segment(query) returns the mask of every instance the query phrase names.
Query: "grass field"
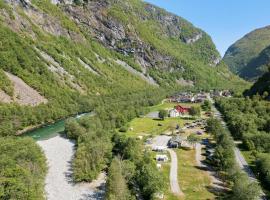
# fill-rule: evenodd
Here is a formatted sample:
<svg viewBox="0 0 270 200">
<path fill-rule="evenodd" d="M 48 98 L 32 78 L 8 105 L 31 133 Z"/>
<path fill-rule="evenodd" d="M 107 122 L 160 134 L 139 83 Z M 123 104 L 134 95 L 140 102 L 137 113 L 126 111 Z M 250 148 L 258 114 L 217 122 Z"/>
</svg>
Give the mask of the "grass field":
<svg viewBox="0 0 270 200">
<path fill-rule="evenodd" d="M 180 150 L 176 150 L 178 158 L 178 179 L 180 183 L 180 187 L 184 193 L 185 195 L 185 200 L 208 200 L 215 199 L 215 195 L 207 190 L 210 185 L 211 183 L 211 180 L 207 172 L 201 170 L 196 167 L 195 152 L 195 150 L 186 150 L 178 149 Z"/>
<path fill-rule="evenodd" d="M 144 117 L 146 118 L 136 118 L 129 123 L 129 129 L 126 134 L 129 136 L 152 135 L 159 135 L 167 131 L 174 129 L 174 131 L 177 124 L 181 126 L 179 127 L 183 127 L 184 123 L 189 122 L 191 122 L 191 120 L 189 120 L 178 118 L 167 118 L 164 120 L 160 120 L 148 118 Z"/>
<path fill-rule="evenodd" d="M 170 190 L 170 182 L 169 178 L 170 170 L 170 164 L 166 163 L 167 164 L 163 164 L 162 167 L 162 172 L 165 178 L 165 180 L 164 180 L 167 184 L 167 190 L 165 192 L 165 199 L 168 200 L 178 200 L 179 198 L 171 193 Z"/>
<path fill-rule="evenodd" d="M 162 105 L 162 103 L 158 105 L 153 106 L 149 108 L 150 110 L 150 112 L 158 111 L 164 109 L 171 109 L 175 107 L 173 106 L 180 105 L 186 107 L 196 106 L 200 106 L 200 104 L 196 103 L 176 103 L 164 102 Z"/>
</svg>

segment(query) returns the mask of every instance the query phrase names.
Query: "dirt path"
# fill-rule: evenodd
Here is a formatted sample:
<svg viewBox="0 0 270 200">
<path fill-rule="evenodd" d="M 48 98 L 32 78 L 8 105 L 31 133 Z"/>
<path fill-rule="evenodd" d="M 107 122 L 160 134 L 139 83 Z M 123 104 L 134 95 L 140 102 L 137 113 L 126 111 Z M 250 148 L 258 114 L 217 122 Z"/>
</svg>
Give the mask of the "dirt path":
<svg viewBox="0 0 270 200">
<path fill-rule="evenodd" d="M 55 137 L 50 139 L 36 142 L 41 146 L 46 156 L 48 165 L 48 172 L 46 178 L 45 184 L 45 188 L 47 200 L 83 200 L 102 199 L 103 194 L 103 190 L 96 190 L 96 188 L 100 187 L 104 189 L 105 179 L 105 174 L 100 175 L 99 179 L 91 183 L 74 184 L 71 177 L 72 173 L 71 166 L 71 161 L 74 155 L 74 150 L 75 144 L 69 140 L 60 136 Z"/>
<path fill-rule="evenodd" d="M 228 189 L 225 186 L 224 188 L 224 184 L 221 180 L 217 178 L 216 172 L 210 169 L 207 165 L 203 164 L 202 160 L 202 145 L 199 143 L 197 143 L 195 148 L 196 150 L 196 162 L 198 166 L 206 170 L 206 171 L 211 179 L 211 185 L 215 191 L 223 191 Z"/>
<path fill-rule="evenodd" d="M 177 155 L 173 150 L 169 149 L 168 150 L 169 154 L 170 152 L 171 161 L 170 178 L 170 184 L 172 193 L 178 196 L 183 196 L 184 194 L 181 190 L 179 185 L 178 178 L 178 164 Z"/>
</svg>

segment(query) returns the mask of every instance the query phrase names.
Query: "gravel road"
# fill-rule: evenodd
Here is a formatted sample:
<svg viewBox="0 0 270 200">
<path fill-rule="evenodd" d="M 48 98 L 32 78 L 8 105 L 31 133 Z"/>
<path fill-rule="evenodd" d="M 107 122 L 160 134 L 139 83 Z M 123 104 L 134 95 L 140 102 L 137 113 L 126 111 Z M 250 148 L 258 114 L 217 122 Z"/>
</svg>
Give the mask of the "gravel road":
<svg viewBox="0 0 270 200">
<path fill-rule="evenodd" d="M 251 169 L 250 169 L 248 164 L 247 162 L 238 148 L 235 148 L 234 151 L 236 159 L 237 162 L 240 168 L 247 173 L 247 174 L 252 181 L 257 181 L 255 176 Z"/>
<path fill-rule="evenodd" d="M 178 178 L 178 159 L 176 154 L 172 149 L 168 149 L 167 146 L 168 142 L 171 138 L 171 136 L 162 135 L 160 136 L 156 136 L 153 140 L 153 142 L 151 146 L 154 147 L 156 146 L 163 147 L 170 153 L 171 160 L 170 179 L 171 192 L 177 196 L 183 196 L 184 194 L 181 190 L 179 185 Z"/>
<path fill-rule="evenodd" d="M 170 152 L 171 161 L 170 178 L 170 184 L 172 193 L 178 196 L 183 196 L 184 194 L 181 190 L 179 185 L 178 178 L 178 162 L 176 153 L 171 149 L 168 149 L 169 154 Z"/>
<path fill-rule="evenodd" d="M 211 184 L 216 191 L 224 191 L 228 189 L 226 187 L 225 189 L 224 183 L 217 177 L 216 172 L 210 169 L 208 165 L 203 164 L 202 159 L 202 145 L 199 143 L 197 143 L 195 148 L 196 150 L 196 162 L 199 167 L 205 168 L 207 173 L 208 173 L 210 178 L 211 178 Z"/>
</svg>

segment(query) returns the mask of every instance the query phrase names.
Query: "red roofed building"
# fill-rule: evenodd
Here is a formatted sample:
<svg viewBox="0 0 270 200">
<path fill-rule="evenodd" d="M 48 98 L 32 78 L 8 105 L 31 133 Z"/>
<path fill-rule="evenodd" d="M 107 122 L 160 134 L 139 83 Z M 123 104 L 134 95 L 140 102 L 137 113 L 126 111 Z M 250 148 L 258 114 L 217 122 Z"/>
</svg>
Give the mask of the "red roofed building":
<svg viewBox="0 0 270 200">
<path fill-rule="evenodd" d="M 175 105 L 175 109 L 180 113 L 183 114 L 187 114 L 189 112 L 190 108 L 186 108 L 181 106 L 182 105 L 177 105 L 176 107 Z"/>
</svg>

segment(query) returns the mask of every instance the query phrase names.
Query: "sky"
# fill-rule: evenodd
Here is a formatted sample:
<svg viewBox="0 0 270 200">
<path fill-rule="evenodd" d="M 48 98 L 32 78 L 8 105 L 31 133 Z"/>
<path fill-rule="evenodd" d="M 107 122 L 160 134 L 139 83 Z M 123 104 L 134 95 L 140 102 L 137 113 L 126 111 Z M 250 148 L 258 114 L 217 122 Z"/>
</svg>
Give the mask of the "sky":
<svg viewBox="0 0 270 200">
<path fill-rule="evenodd" d="M 255 29 L 270 25 L 270 0 L 146 0 L 146 2 L 152 3 L 186 19 L 195 25 L 195 26 L 204 30 L 211 36 L 219 51 L 223 55 L 229 46 L 235 42 L 246 34 Z"/>
</svg>

